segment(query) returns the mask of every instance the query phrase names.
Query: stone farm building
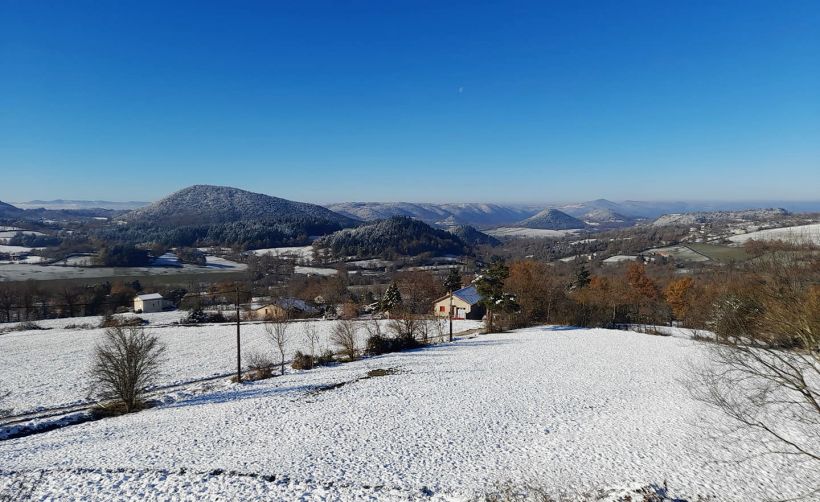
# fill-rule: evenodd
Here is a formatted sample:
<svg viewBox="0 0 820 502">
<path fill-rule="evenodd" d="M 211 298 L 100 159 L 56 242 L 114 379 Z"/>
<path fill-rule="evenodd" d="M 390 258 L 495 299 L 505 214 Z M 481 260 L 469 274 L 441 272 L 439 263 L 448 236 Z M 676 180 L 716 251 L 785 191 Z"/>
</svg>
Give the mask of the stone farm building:
<svg viewBox="0 0 820 502">
<path fill-rule="evenodd" d="M 460 289 L 452 293 L 452 314 L 454 319 L 468 319 L 481 320 L 485 313 L 485 308 L 480 304 L 481 296 L 475 287 L 471 285 Z M 435 301 L 434 306 L 434 315 L 441 317 L 449 317 L 450 301 L 450 296 L 449 294 Z"/>
<path fill-rule="evenodd" d="M 292 298 L 283 298 L 270 303 L 260 305 L 258 304 L 252 305 L 251 310 L 252 317 L 256 319 L 279 319 L 277 320 L 309 317 L 316 316 L 319 310 L 300 299 Z"/>
<path fill-rule="evenodd" d="M 165 305 L 165 301 L 161 295 L 157 293 L 147 294 L 139 295 L 134 298 L 134 311 L 137 313 L 150 313 L 163 311 Z"/>
</svg>

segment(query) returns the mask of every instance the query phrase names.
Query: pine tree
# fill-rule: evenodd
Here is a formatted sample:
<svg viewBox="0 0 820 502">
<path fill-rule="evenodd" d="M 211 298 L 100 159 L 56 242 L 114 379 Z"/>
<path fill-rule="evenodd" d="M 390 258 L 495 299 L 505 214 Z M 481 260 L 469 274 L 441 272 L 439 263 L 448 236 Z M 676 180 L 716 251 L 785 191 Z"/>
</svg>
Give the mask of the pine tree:
<svg viewBox="0 0 820 502">
<path fill-rule="evenodd" d="M 481 274 L 474 281 L 477 290 L 482 297 L 481 301 L 487 310 L 487 328 L 488 332 L 493 332 L 495 328 L 494 323 L 494 316 L 495 312 L 513 312 L 518 310 L 518 306 L 514 296 L 503 292 L 505 280 L 509 277 L 509 269 L 504 262 L 499 260 L 494 262 Z"/>
<path fill-rule="evenodd" d="M 446 291 L 451 292 L 461 289 L 462 285 L 461 276 L 457 268 L 450 268 L 448 276 L 445 278 L 444 285 Z"/>
<path fill-rule="evenodd" d="M 381 300 L 381 311 L 389 311 L 398 307 L 402 305 L 402 298 L 399 289 L 395 283 L 391 283 Z"/>
<path fill-rule="evenodd" d="M 589 271 L 585 266 L 581 266 L 577 272 L 574 280 L 570 287 L 571 290 L 576 290 L 583 289 L 589 285 L 591 280 L 591 275 Z"/>
</svg>

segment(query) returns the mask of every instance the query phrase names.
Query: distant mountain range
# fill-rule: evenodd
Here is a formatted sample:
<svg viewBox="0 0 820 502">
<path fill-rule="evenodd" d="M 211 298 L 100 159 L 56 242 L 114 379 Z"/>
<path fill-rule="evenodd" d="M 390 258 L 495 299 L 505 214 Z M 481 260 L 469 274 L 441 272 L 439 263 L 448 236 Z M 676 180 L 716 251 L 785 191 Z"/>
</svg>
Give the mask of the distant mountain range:
<svg viewBox="0 0 820 502">
<path fill-rule="evenodd" d="M 614 202 L 604 198 L 580 203 L 543 205 L 466 203 L 450 204 L 391 202 L 353 202 L 330 204 L 326 206 L 336 212 L 364 221 L 370 221 L 396 216 L 409 216 L 436 225 L 447 227 L 459 225 L 471 225 L 480 229 L 502 226 L 514 226 L 546 209 L 556 209 L 593 227 L 608 227 L 629 226 L 641 220 L 653 220 L 663 215 L 697 212 L 734 211 L 752 208 L 781 207 L 793 212 L 811 212 L 820 211 L 820 201 L 768 201 L 700 202 L 630 201 Z"/>
<path fill-rule="evenodd" d="M 338 213 L 363 221 L 371 221 L 388 218 L 395 216 L 406 216 L 421 220 L 428 223 L 443 226 L 452 226 L 466 224 L 486 227 L 515 222 L 533 215 L 538 210 L 521 206 L 477 203 L 449 203 L 445 204 L 394 202 L 348 202 L 327 205 L 328 208 Z"/>
<path fill-rule="evenodd" d="M 676 213 L 663 215 L 656 219 L 651 225 L 655 226 L 684 225 L 691 225 L 716 222 L 721 221 L 742 221 L 759 222 L 789 216 L 790 212 L 782 208 L 767 208 L 765 209 L 753 209 L 734 211 L 720 211 L 704 212 Z"/>
<path fill-rule="evenodd" d="M 100 200 L 74 200 L 57 199 L 53 200 L 35 200 L 23 202 L 15 202 L 14 206 L 21 209 L 74 210 L 93 209 L 130 210 L 146 206 L 150 204 L 149 202 L 133 201 L 120 202 Z"/>
</svg>

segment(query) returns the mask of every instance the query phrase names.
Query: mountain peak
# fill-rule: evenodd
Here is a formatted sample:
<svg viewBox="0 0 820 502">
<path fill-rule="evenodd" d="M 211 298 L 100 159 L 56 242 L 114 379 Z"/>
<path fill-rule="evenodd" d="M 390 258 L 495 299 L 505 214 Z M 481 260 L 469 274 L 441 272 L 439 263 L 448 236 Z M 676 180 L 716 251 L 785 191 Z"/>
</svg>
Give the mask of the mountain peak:
<svg viewBox="0 0 820 502">
<path fill-rule="evenodd" d="M 538 229 L 559 230 L 576 229 L 585 228 L 584 222 L 565 213 L 557 209 L 551 208 L 547 208 L 533 216 L 522 221 L 518 225 L 524 227 Z"/>
</svg>

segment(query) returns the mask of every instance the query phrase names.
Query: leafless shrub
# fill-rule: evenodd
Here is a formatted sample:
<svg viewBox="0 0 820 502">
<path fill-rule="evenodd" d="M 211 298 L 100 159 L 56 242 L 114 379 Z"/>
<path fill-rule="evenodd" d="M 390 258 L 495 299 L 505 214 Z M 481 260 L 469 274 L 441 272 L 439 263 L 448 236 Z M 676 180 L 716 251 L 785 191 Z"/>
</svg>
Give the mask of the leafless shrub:
<svg viewBox="0 0 820 502">
<path fill-rule="evenodd" d="M 280 356 L 280 366 L 281 374 L 284 375 L 285 371 L 285 355 L 289 341 L 289 335 L 288 330 L 290 323 L 284 320 L 273 320 L 275 321 L 265 323 L 264 328 L 267 334 L 268 339 L 273 343 L 274 347 Z"/>
<path fill-rule="evenodd" d="M 317 355 L 317 351 L 320 341 L 320 337 L 317 325 L 314 322 L 310 321 L 302 323 L 303 333 L 304 338 L 306 342 L 310 348 L 310 355 L 315 358 Z"/>
<path fill-rule="evenodd" d="M 417 316 L 404 313 L 389 321 L 389 330 L 398 338 L 411 339 L 415 339 L 421 323 Z"/>
<path fill-rule="evenodd" d="M 820 384 L 820 290 L 812 278 L 811 269 L 815 264 L 777 255 L 755 262 L 755 281 L 728 292 L 716 303 L 712 324 L 718 343 L 708 344 L 709 363 L 696 368 L 690 387 L 692 396 L 731 418 L 731 427 L 719 433 L 735 437 L 754 435 L 764 454 L 776 454 L 792 456 L 820 467 Z"/>
<path fill-rule="evenodd" d="M 358 353 L 358 342 L 357 337 L 358 327 L 355 321 L 345 319 L 337 321 L 333 328 L 331 335 L 331 341 L 340 347 L 345 355 L 351 360 L 357 359 Z"/>
<path fill-rule="evenodd" d="M 91 371 L 92 384 L 101 398 L 114 401 L 127 413 L 139 410 L 143 403 L 142 399 L 147 389 L 158 377 L 163 353 L 165 349 L 156 336 L 146 334 L 142 328 L 117 326 L 106 329 L 103 341 L 96 346 Z"/>
<path fill-rule="evenodd" d="M 368 338 L 377 337 L 382 338 L 384 334 L 381 323 L 376 319 L 370 319 L 364 323 L 364 327 L 367 334 Z"/>
<path fill-rule="evenodd" d="M 254 352 L 247 356 L 247 366 L 249 371 L 248 378 L 250 380 L 259 380 L 269 378 L 272 376 L 275 364 L 269 357 L 264 354 L 258 352 Z"/>
</svg>

